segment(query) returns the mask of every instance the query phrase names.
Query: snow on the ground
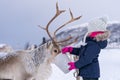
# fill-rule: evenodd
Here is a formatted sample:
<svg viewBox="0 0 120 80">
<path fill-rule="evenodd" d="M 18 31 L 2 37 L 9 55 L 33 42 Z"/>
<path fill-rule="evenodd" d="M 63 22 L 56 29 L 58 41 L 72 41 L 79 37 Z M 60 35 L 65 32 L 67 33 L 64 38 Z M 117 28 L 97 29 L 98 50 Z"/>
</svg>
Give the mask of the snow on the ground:
<svg viewBox="0 0 120 80">
<path fill-rule="evenodd" d="M 99 80 L 120 80 L 120 75 L 119 77 L 120 73 L 120 49 L 107 49 L 109 50 L 104 50 L 101 52 L 100 59 L 101 74 L 101 79 Z"/>
<path fill-rule="evenodd" d="M 120 73 L 120 49 L 105 49 L 107 50 L 102 50 L 100 55 L 99 58 L 100 64 L 101 76 L 99 80 L 120 80 L 120 75 L 119 77 Z M 53 66 L 52 64 L 53 72 L 50 78 L 48 79 L 51 80 L 75 80 L 74 76 L 73 78 L 73 73 L 74 71 L 69 72 L 68 74 L 64 74 L 60 69 L 53 64 Z"/>
</svg>

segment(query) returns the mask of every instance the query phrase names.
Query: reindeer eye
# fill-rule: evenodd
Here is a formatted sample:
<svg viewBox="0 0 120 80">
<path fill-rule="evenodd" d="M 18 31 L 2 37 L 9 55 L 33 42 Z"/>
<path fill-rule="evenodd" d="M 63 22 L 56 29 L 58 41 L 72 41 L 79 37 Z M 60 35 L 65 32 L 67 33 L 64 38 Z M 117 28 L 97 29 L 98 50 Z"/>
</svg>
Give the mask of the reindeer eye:
<svg viewBox="0 0 120 80">
<path fill-rule="evenodd" d="M 54 50 L 55 53 L 58 53 L 58 50 Z"/>
<path fill-rule="evenodd" d="M 52 53 L 58 54 L 56 53 L 58 53 L 58 49 L 54 47 L 52 47 Z"/>
</svg>

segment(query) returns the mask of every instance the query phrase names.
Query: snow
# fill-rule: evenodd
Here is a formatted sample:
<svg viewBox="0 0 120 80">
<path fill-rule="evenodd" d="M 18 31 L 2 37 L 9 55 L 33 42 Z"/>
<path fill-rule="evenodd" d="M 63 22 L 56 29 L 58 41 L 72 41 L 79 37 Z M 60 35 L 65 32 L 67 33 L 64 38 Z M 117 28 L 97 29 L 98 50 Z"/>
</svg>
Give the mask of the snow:
<svg viewBox="0 0 120 80">
<path fill-rule="evenodd" d="M 119 77 L 120 71 L 120 50 L 118 49 L 112 49 L 114 50 L 109 49 L 108 50 L 104 50 L 101 52 L 100 59 L 101 74 L 101 80 L 120 80 L 120 75 Z"/>
<path fill-rule="evenodd" d="M 14 56 L 18 55 L 14 52 L 7 53 L 5 52 L 0 52 L 0 59 L 4 59 L 3 60 L 7 58 L 9 56 Z"/>
<path fill-rule="evenodd" d="M 99 55 L 100 66 L 101 76 L 99 80 L 120 80 L 120 75 L 119 77 L 120 71 L 120 50 L 118 49 L 104 49 L 106 50 L 102 50 L 100 56 Z M 51 80 L 75 80 L 74 75 L 73 77 L 73 73 L 74 71 L 69 72 L 68 74 L 64 74 L 60 69 L 53 64 L 52 63 L 53 72 L 50 78 L 48 79 Z"/>
<path fill-rule="evenodd" d="M 82 24 L 76 25 L 66 28 L 69 29 L 73 29 L 81 27 L 85 27 L 88 26 L 88 23 L 84 23 Z"/>
<path fill-rule="evenodd" d="M 8 54 L 9 53 L 1 52 L 0 53 L 0 58 L 6 58 L 6 57 Z"/>
<path fill-rule="evenodd" d="M 2 48 L 7 45 L 5 44 L 0 44 L 0 48 Z"/>
<path fill-rule="evenodd" d="M 120 21 L 108 21 L 108 25 L 115 24 L 120 24 Z"/>
</svg>

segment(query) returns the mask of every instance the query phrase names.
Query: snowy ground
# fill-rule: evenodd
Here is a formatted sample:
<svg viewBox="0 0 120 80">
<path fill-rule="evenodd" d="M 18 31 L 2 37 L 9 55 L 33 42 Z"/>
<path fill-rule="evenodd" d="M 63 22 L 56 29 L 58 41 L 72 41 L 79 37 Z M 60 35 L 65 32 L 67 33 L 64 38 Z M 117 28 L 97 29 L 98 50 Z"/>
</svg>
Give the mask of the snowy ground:
<svg viewBox="0 0 120 80">
<path fill-rule="evenodd" d="M 100 80 L 120 80 L 120 75 L 119 77 L 120 73 L 120 49 L 105 49 L 107 50 L 102 50 L 99 58 L 100 62 L 101 71 L 101 75 Z M 54 65 L 52 65 L 53 69 L 53 73 L 49 79 L 50 80 L 75 80 L 75 78 L 74 78 L 72 73 L 75 71 L 73 71 L 69 72 L 71 73 L 65 74 L 63 72 L 58 69 L 60 68 L 58 68 Z"/>
</svg>

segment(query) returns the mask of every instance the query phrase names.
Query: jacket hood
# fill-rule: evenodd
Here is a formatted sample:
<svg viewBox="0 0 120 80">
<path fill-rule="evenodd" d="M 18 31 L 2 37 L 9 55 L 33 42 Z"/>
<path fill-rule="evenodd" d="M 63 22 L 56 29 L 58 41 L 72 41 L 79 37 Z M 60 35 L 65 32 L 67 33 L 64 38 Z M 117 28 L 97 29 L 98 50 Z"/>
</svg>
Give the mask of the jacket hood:
<svg viewBox="0 0 120 80">
<path fill-rule="evenodd" d="M 96 38 L 95 36 L 96 41 L 103 41 L 108 39 L 110 35 L 110 31 L 106 30 L 108 31 L 104 31 L 104 33 L 96 35 Z"/>
<path fill-rule="evenodd" d="M 89 37 L 86 38 L 86 43 L 90 42 L 94 42 L 95 43 L 102 49 L 106 48 L 107 46 L 107 40 L 101 41 L 97 41 L 93 38 Z"/>
</svg>

